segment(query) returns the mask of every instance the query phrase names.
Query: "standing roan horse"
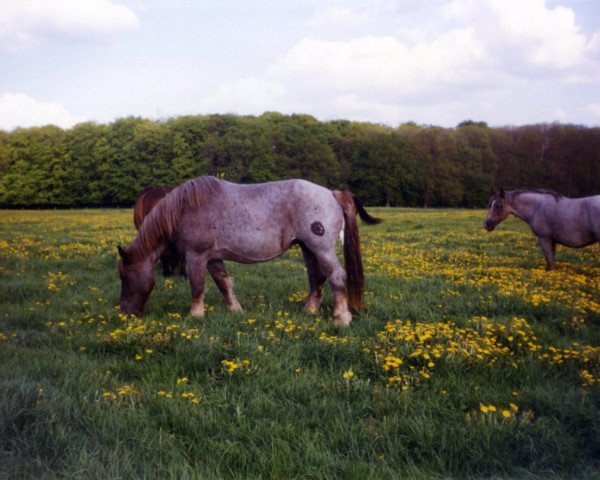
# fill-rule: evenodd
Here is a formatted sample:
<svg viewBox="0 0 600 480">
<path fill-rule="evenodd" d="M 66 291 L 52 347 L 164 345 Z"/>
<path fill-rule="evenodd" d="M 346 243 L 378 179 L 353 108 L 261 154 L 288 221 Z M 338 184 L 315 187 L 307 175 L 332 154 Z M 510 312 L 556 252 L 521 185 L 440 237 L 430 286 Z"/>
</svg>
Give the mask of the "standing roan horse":
<svg viewBox="0 0 600 480">
<path fill-rule="evenodd" d="M 166 195 L 176 187 L 172 186 L 163 186 L 161 187 L 148 187 L 141 192 L 136 199 L 134 207 L 134 224 L 137 230 L 139 230 L 144 220 L 157 203 Z M 173 245 L 168 245 L 163 254 L 161 255 L 160 260 L 163 276 L 169 276 L 177 274 L 181 275 L 185 275 L 185 259 L 177 250 Z"/>
<path fill-rule="evenodd" d="M 555 192 L 544 190 L 518 190 L 505 192 L 501 190 L 490 197 L 488 205 L 488 211 L 484 224 L 486 230 L 491 231 L 511 213 L 526 222 L 537 237 L 546 259 L 547 271 L 555 268 L 555 250 L 556 244 L 560 244 L 575 248 L 584 247 L 600 241 L 600 195 L 574 199 L 565 197 Z"/>
<path fill-rule="evenodd" d="M 209 271 L 224 296 L 230 312 L 241 310 L 223 262 L 229 260 L 245 263 L 256 263 L 270 260 L 280 255 L 295 244 L 300 244 L 307 270 L 310 289 L 304 308 L 306 312 L 315 313 L 320 307 L 323 283 L 328 279 L 334 292 L 334 322 L 339 325 L 348 325 L 352 318 L 349 308 L 360 310 L 363 306 L 364 280 L 356 214 L 369 225 L 381 221 L 368 215 L 358 198 L 348 191 L 332 191 L 303 180 L 291 180 L 249 185 L 240 185 L 210 177 L 197 177 L 177 187 L 156 204 L 144 221 L 134 241 L 127 247 L 119 247 L 119 272 L 121 280 L 120 308 L 125 313 L 140 316 L 154 285 L 154 265 L 169 243 L 185 254 L 192 295 L 191 316 L 204 316 L 205 271 Z M 341 267 L 335 251 L 336 239 L 344 223 L 344 254 L 346 271 Z"/>
</svg>

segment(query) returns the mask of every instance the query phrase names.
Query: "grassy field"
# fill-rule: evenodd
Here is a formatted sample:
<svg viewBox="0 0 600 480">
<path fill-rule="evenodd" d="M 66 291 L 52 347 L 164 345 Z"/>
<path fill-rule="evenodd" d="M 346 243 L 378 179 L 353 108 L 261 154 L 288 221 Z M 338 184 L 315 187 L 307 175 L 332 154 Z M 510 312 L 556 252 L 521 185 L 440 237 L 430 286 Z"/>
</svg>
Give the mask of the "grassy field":
<svg viewBox="0 0 600 480">
<path fill-rule="evenodd" d="M 600 253 L 596 246 L 580 250 L 558 248 L 558 271 L 545 273 L 542 254 L 526 224 L 510 219 L 491 235 L 483 232 L 484 211 L 369 209 L 386 223 L 361 229 L 366 276 L 366 308 L 346 330 L 331 324 L 331 296 L 328 290 L 319 317 L 302 314 L 307 282 L 298 248 L 274 261 L 258 265 L 228 264 L 245 313 L 227 314 L 217 288 L 209 280 L 207 317 L 201 320 L 185 317 L 190 305 L 189 287 L 185 279 L 164 279 L 160 274 L 143 319 L 125 318 L 115 308 L 119 290 L 116 246 L 134 239 L 130 210 L 0 211 L 0 478 L 137 478 L 160 479 L 265 478 L 419 479 L 466 478 L 600 478 Z"/>
</svg>

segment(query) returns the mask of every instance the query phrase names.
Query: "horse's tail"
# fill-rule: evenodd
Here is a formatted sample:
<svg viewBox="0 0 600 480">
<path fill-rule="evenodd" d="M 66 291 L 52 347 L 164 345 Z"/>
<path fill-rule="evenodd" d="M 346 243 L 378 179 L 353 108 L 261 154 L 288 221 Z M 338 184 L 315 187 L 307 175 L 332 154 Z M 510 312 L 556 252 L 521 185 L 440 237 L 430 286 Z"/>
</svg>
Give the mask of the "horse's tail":
<svg viewBox="0 0 600 480">
<path fill-rule="evenodd" d="M 357 213 L 363 221 L 368 224 L 376 224 L 381 222 L 381 219 L 374 218 L 368 214 L 359 198 L 349 191 L 333 191 L 334 196 L 340 205 L 343 211 L 345 223 L 343 249 L 347 281 L 346 286 L 349 307 L 356 311 L 362 310 L 364 306 L 364 276 L 357 219 Z"/>
</svg>

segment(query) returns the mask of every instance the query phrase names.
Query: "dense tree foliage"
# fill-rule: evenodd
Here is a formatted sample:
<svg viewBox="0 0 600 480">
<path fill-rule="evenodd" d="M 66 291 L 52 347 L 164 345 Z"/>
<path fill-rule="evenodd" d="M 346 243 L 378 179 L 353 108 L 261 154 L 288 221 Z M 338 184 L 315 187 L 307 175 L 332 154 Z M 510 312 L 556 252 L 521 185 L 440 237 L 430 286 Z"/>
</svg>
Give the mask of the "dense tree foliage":
<svg viewBox="0 0 600 480">
<path fill-rule="evenodd" d="M 547 124 L 516 127 L 491 128 L 483 122 L 464 121 L 454 129 L 405 123 L 396 128 L 373 124 L 343 121 L 321 122 L 308 115 L 286 115 L 268 112 L 258 117 L 229 115 L 187 116 L 157 122 L 139 118 L 124 118 L 107 125 L 84 123 L 67 130 L 52 126 L 0 132 L 0 205 L 7 207 L 34 206 L 101 206 L 130 205 L 141 190 L 150 185 L 177 184 L 198 175 L 208 174 L 238 182 L 257 182 L 288 178 L 304 178 L 331 188 L 350 188 L 371 205 L 482 207 L 492 188 L 549 188 L 570 196 L 582 196 L 600 193 L 600 129 L 573 125 Z"/>
</svg>

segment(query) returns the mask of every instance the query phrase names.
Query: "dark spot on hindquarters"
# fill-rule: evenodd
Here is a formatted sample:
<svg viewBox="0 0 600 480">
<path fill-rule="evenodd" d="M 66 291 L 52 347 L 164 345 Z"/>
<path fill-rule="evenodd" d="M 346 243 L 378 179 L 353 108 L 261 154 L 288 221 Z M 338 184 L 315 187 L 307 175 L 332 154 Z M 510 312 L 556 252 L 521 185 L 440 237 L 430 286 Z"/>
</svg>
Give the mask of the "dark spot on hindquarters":
<svg viewBox="0 0 600 480">
<path fill-rule="evenodd" d="M 316 221 L 311 224 L 311 230 L 314 234 L 319 236 L 323 236 L 325 232 L 325 229 L 321 222 L 317 221 Z"/>
</svg>

